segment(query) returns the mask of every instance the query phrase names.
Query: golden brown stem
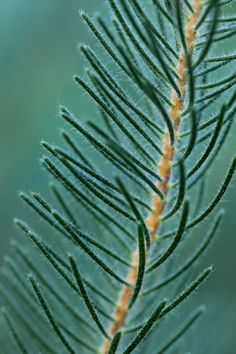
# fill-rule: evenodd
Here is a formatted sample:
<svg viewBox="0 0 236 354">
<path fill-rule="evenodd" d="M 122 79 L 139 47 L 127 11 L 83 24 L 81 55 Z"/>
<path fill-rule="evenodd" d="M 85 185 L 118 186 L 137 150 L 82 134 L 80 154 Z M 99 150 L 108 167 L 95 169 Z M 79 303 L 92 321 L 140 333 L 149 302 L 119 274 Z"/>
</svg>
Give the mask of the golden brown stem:
<svg viewBox="0 0 236 354">
<path fill-rule="evenodd" d="M 172 170 L 172 164 L 175 154 L 175 149 L 173 145 L 171 145 L 169 134 L 167 132 L 163 142 L 163 151 L 164 153 L 158 168 L 162 181 L 158 183 L 158 188 L 162 191 L 165 198 L 163 200 L 156 194 L 153 195 L 152 202 L 152 210 L 146 222 L 150 232 L 152 243 L 155 241 L 159 227 L 160 227 L 161 219 L 165 206 L 168 194 Z M 172 107 L 170 111 L 170 116 L 173 122 L 176 137 L 180 127 L 181 119 L 188 81 L 187 62 L 185 55 L 182 52 L 179 57 L 179 62 L 177 68 L 178 78 L 179 76 L 178 85 L 181 94 L 181 98 L 174 91 L 172 98 Z M 109 326 L 109 334 L 112 337 L 125 326 L 125 321 L 128 314 L 129 304 L 133 295 L 133 288 L 124 286 L 120 294 L 115 312 L 115 321 Z M 203 0 L 194 0 L 194 12 L 189 17 L 185 29 L 187 41 L 187 47 L 190 54 L 193 52 L 196 35 L 195 29 L 203 8 Z M 135 285 L 137 277 L 139 256 L 138 251 L 135 251 L 132 258 L 132 267 L 127 277 L 128 282 L 132 285 Z M 105 340 L 102 347 L 102 354 L 108 354 L 110 346 L 110 340 Z"/>
</svg>

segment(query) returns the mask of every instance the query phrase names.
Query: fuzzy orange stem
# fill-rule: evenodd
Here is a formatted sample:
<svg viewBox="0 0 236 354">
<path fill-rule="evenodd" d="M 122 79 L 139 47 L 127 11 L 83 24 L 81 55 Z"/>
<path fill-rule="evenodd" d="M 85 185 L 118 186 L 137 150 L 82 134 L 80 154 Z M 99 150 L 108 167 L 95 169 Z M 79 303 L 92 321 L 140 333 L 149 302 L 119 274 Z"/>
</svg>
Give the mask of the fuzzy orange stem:
<svg viewBox="0 0 236 354">
<path fill-rule="evenodd" d="M 163 212 L 165 208 L 167 198 L 169 190 L 169 184 L 171 177 L 173 160 L 175 155 L 175 149 L 173 145 L 171 145 L 169 134 L 166 133 L 163 143 L 163 156 L 159 164 L 159 174 L 163 180 L 156 185 L 162 192 L 164 196 L 163 200 L 156 194 L 153 195 L 152 202 L 152 210 L 146 222 L 149 229 L 152 243 L 155 241 L 160 225 Z M 181 52 L 177 69 L 178 76 L 179 78 L 177 83 L 181 94 L 181 98 L 174 91 L 172 98 L 172 107 L 170 111 L 170 116 L 172 120 L 176 137 L 179 130 L 186 92 L 188 81 L 187 59 L 183 53 Z M 110 336 L 112 337 L 125 326 L 125 322 L 128 314 L 129 304 L 133 295 L 133 288 L 124 286 L 120 294 L 115 312 L 115 321 L 110 325 L 109 332 Z M 203 0 L 195 0 L 193 5 L 194 11 L 188 19 L 186 27 L 187 48 L 190 54 L 192 54 L 196 37 L 196 26 L 202 11 L 203 5 Z M 139 256 L 138 251 L 135 251 L 132 258 L 132 266 L 127 278 L 128 282 L 132 285 L 135 285 L 137 277 Z M 108 354 L 110 347 L 110 340 L 105 340 L 102 347 L 102 354 Z"/>
</svg>

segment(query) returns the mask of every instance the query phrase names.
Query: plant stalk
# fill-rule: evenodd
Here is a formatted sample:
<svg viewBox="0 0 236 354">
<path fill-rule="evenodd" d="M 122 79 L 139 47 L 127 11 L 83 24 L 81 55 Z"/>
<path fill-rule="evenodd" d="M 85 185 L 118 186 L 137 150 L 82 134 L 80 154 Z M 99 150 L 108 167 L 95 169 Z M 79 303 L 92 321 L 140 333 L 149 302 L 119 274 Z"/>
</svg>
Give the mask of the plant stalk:
<svg viewBox="0 0 236 354">
<path fill-rule="evenodd" d="M 175 155 L 175 147 L 171 143 L 169 133 L 166 133 L 164 138 L 162 151 L 164 152 L 163 156 L 158 166 L 158 172 L 162 179 L 162 181 L 158 183 L 158 187 L 162 192 L 165 197 L 163 200 L 156 194 L 153 195 L 152 200 L 152 210 L 146 221 L 150 233 L 151 241 L 151 246 L 158 238 L 157 234 L 159 230 L 169 191 L 169 184 L 172 173 L 172 166 Z M 175 134 L 175 138 L 177 139 L 181 121 L 181 115 L 183 111 L 188 82 L 189 82 L 187 60 L 186 53 L 181 50 L 177 68 L 178 78 L 177 83 L 181 96 L 180 96 L 174 91 L 172 95 L 172 107 L 169 113 L 173 123 Z M 128 315 L 130 302 L 133 295 L 134 288 L 130 287 L 124 286 L 120 294 L 115 311 L 115 320 L 110 326 L 108 331 L 110 336 L 112 338 L 125 327 L 125 322 Z M 203 9 L 203 0 L 194 0 L 193 8 L 194 12 L 188 17 L 185 29 L 185 35 L 188 54 L 191 56 L 193 52 L 196 39 L 196 28 Z M 127 282 L 135 286 L 138 274 L 139 256 L 138 250 L 136 250 L 132 257 L 132 266 L 127 277 Z M 107 338 L 102 345 L 101 354 L 108 354 L 111 343 Z M 148 251 L 145 258 L 148 258 Z"/>
</svg>

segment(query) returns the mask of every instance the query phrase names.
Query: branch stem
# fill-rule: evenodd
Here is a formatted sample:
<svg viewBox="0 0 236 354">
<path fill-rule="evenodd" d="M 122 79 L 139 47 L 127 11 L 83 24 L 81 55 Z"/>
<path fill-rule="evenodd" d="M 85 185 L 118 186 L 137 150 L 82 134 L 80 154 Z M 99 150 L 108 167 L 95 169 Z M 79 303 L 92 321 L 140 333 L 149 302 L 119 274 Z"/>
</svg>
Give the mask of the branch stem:
<svg viewBox="0 0 236 354">
<path fill-rule="evenodd" d="M 149 229 L 151 240 L 151 244 L 154 244 L 159 230 L 169 191 L 169 184 L 172 172 L 172 166 L 175 154 L 175 146 L 171 144 L 169 133 L 166 132 L 163 142 L 162 150 L 164 153 L 158 165 L 158 172 L 162 179 L 162 182 L 158 181 L 157 186 L 162 192 L 165 198 L 161 199 L 158 194 L 154 193 L 152 199 L 152 210 L 146 221 L 147 226 Z M 179 78 L 177 83 L 181 96 L 177 95 L 175 91 L 172 94 L 172 107 L 169 113 L 172 120 L 176 138 L 177 138 L 181 122 L 181 116 L 184 109 L 184 104 L 186 96 L 187 88 L 189 82 L 188 67 L 188 59 L 185 51 L 181 50 L 178 63 L 176 70 Z M 133 295 L 134 288 L 130 287 L 124 286 L 120 294 L 115 311 L 115 320 L 109 327 L 108 332 L 111 337 L 112 338 L 125 327 L 125 323 L 129 310 L 129 305 Z M 188 55 L 192 55 L 196 39 L 196 30 L 199 19 L 202 13 L 203 5 L 203 0 L 194 0 L 193 8 L 194 12 L 188 17 L 185 29 L 185 33 Z M 138 250 L 136 250 L 132 257 L 132 265 L 127 278 L 127 282 L 135 286 L 138 274 L 139 256 Z M 101 354 L 108 354 L 111 344 L 110 340 L 106 339 L 102 345 Z M 149 255 L 147 251 L 146 257 L 147 259 Z"/>
</svg>

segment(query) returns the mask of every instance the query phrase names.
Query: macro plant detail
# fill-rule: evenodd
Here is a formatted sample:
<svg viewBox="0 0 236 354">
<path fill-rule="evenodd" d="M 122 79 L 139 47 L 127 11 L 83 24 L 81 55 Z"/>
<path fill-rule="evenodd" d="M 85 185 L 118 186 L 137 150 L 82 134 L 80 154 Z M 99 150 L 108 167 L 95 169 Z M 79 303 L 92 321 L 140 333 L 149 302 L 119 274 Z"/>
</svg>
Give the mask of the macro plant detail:
<svg viewBox="0 0 236 354">
<path fill-rule="evenodd" d="M 194 308 L 190 315 L 172 323 L 172 313 L 201 286 L 211 273 L 212 266 L 207 267 L 194 278 L 192 274 L 195 266 L 210 245 L 220 226 L 224 213 L 218 207 L 234 176 L 236 161 L 234 156 L 212 201 L 204 201 L 204 190 L 213 164 L 227 140 L 234 121 L 236 107 L 235 74 L 234 70 L 236 54 L 233 50 L 227 55 L 219 51 L 219 45 L 235 35 L 235 17 L 225 16 L 224 12 L 235 0 L 152 0 L 149 4 L 136 0 L 108 0 L 107 14 L 111 15 L 106 23 L 101 16 L 94 19 L 82 11 L 80 15 L 96 41 L 95 50 L 83 44 L 79 47 L 88 65 L 87 80 L 76 74 L 74 81 L 97 107 L 97 116 L 85 122 L 65 107 L 60 107 L 60 115 L 72 131 L 61 131 L 65 146 L 59 147 L 44 141 L 42 143 L 45 153 L 41 161 L 43 167 L 53 179 L 50 186 L 54 201 L 49 201 L 37 192 L 19 194 L 40 221 L 40 235 L 19 218 L 14 222 L 34 247 L 29 247 L 19 241 L 13 241 L 14 257 L 6 257 L 5 266 L 1 273 L 1 292 L 2 313 L 19 353 L 73 353 L 126 354 L 134 352 L 155 354 L 170 353 L 188 333 L 204 312 L 204 307 Z M 197 248 L 183 249 L 195 236 L 195 230 L 209 218 Z M 182 353 L 193 350 L 183 344 Z M 160 336 L 159 332 L 164 325 L 167 329 Z"/>
</svg>

